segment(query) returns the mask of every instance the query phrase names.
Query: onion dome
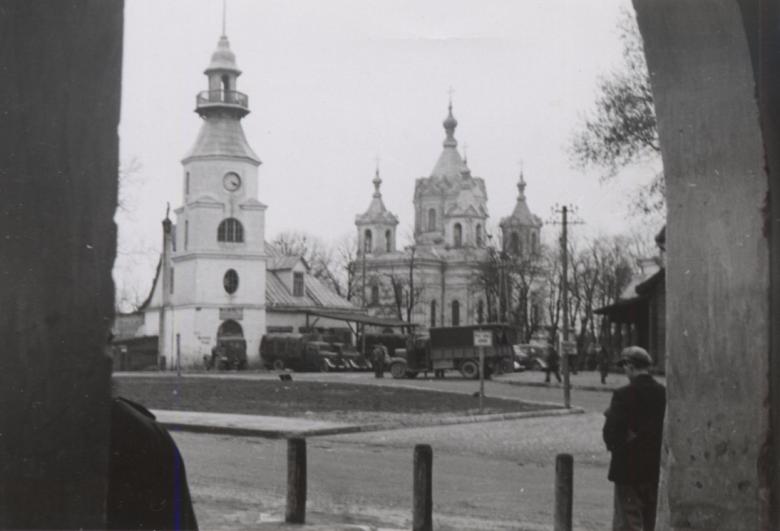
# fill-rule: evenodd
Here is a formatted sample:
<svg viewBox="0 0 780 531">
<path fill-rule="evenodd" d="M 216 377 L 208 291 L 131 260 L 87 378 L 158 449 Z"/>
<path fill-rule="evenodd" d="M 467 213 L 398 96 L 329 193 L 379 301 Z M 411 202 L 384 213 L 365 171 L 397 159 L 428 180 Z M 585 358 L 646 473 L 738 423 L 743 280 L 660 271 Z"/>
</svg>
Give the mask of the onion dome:
<svg viewBox="0 0 780 531">
<path fill-rule="evenodd" d="M 214 71 L 228 71 L 236 73 L 237 75 L 241 73 L 236 64 L 236 58 L 230 47 L 228 39 L 226 35 L 222 35 L 218 43 L 217 48 L 212 55 L 210 63 L 208 67 L 203 73 L 208 74 Z"/>
<path fill-rule="evenodd" d="M 526 202 L 526 198 L 525 193 L 526 183 L 524 179 L 523 172 L 521 171 L 518 184 L 517 185 L 519 193 L 515 207 L 511 215 L 502 219 L 499 226 L 511 225 L 514 226 L 541 226 L 543 221 L 537 216 L 532 214 Z"/>
<path fill-rule="evenodd" d="M 375 189 L 372 200 L 366 212 L 356 216 L 356 224 L 360 225 L 369 224 L 381 224 L 398 225 L 398 218 L 387 209 L 383 202 L 380 188 L 382 181 L 379 175 L 379 171 L 377 167 L 373 181 Z"/>
</svg>

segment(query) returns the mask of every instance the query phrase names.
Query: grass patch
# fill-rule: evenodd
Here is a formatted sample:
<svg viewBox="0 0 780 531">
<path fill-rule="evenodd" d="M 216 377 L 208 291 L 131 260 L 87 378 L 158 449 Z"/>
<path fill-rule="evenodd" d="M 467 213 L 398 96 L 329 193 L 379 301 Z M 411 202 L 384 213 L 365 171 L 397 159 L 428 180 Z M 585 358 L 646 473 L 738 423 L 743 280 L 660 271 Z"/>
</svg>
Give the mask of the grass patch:
<svg viewBox="0 0 780 531">
<path fill-rule="evenodd" d="M 207 378 L 178 378 L 174 377 L 137 378 L 114 377 L 118 395 L 138 402 L 152 409 L 283 416 L 296 417 L 343 412 L 382 413 L 419 415 L 428 414 L 457 415 L 472 414 L 478 407 L 478 398 L 464 394 L 422 390 L 391 386 L 362 385 L 343 383 L 300 381 L 211 379 Z M 501 413 L 531 411 L 554 408 L 505 399 L 486 397 L 484 401 L 484 413 Z"/>
</svg>

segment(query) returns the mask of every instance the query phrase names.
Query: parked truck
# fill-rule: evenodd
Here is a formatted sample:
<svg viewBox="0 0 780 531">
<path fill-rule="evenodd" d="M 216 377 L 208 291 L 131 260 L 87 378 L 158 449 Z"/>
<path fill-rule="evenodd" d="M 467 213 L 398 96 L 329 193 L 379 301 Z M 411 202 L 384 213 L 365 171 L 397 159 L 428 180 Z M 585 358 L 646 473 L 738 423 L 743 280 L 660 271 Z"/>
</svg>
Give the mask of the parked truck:
<svg viewBox="0 0 780 531">
<path fill-rule="evenodd" d="M 268 369 L 280 370 L 291 369 L 297 371 L 317 371 L 344 370 L 350 367 L 343 354 L 332 344 L 322 340 L 318 334 L 270 333 L 263 336 L 260 346 L 260 356 L 262 364 Z"/>
<path fill-rule="evenodd" d="M 430 372 L 437 376 L 443 376 L 447 370 L 457 370 L 466 378 L 479 378 L 480 357 L 478 348 L 474 347 L 474 330 L 490 331 L 492 335 L 492 347 L 484 347 L 485 376 L 512 371 L 514 352 L 513 347 L 515 332 L 510 326 L 496 324 L 467 326 L 430 328 L 428 338 L 418 337 L 408 339 L 406 349 L 396 349 L 396 355 L 390 359 L 390 371 L 393 378 L 415 377 L 421 372 Z"/>
</svg>

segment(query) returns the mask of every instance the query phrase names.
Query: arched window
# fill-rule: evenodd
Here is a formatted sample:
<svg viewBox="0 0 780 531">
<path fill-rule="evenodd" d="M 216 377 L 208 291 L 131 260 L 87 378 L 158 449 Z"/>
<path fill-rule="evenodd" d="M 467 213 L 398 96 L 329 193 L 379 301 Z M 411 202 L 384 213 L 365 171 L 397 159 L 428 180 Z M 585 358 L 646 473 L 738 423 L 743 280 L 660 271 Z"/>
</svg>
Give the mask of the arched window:
<svg viewBox="0 0 780 531">
<path fill-rule="evenodd" d="M 484 302 L 481 300 L 478 301 L 477 310 L 477 321 L 479 324 L 483 323 L 484 319 Z"/>
<path fill-rule="evenodd" d="M 512 232 L 511 235 L 510 245 L 510 249 L 512 253 L 518 255 L 522 253 L 522 247 L 519 234 L 516 232 Z"/>
<path fill-rule="evenodd" d="M 378 305 L 379 303 L 379 286 L 375 285 L 371 285 L 371 296 L 370 300 L 372 305 Z"/>
<path fill-rule="evenodd" d="M 428 210 L 428 231 L 435 231 L 436 229 L 436 210 L 432 208 Z"/>
<path fill-rule="evenodd" d="M 373 247 L 372 240 L 372 234 L 371 230 L 367 229 L 366 229 L 364 233 L 364 252 L 369 253 L 370 253 Z"/>
<path fill-rule="evenodd" d="M 462 227 L 460 223 L 456 223 L 453 228 L 453 239 L 454 247 L 462 247 Z"/>
<path fill-rule="evenodd" d="M 482 246 L 482 228 L 481 224 L 477 224 L 475 228 L 475 244 L 478 248 Z"/>
<path fill-rule="evenodd" d="M 225 290 L 228 294 L 232 294 L 236 292 L 238 287 L 239 282 L 239 278 L 237 272 L 232 269 L 228 269 L 225 273 L 223 277 L 223 286 Z"/>
<path fill-rule="evenodd" d="M 431 328 L 436 326 L 436 322 L 437 306 L 436 300 L 432 300 L 430 303 L 430 324 Z"/>
<path fill-rule="evenodd" d="M 452 326 L 460 326 L 460 315 L 459 301 L 455 300 L 451 302 Z"/>
<path fill-rule="evenodd" d="M 531 234 L 531 252 L 533 253 L 537 253 L 538 251 L 538 239 L 536 231 L 532 231 Z"/>
<path fill-rule="evenodd" d="M 385 233 L 385 249 L 387 253 L 392 252 L 392 231 L 388 229 Z"/>
<path fill-rule="evenodd" d="M 185 185 L 185 195 L 189 195 L 190 191 L 190 172 L 186 172 Z"/>
<path fill-rule="evenodd" d="M 217 240 L 221 242 L 244 242 L 244 234 L 243 227 L 237 219 L 233 218 L 227 218 L 221 222 L 218 228 Z"/>
<path fill-rule="evenodd" d="M 185 220 L 184 229 L 184 250 L 188 250 L 189 229 L 189 224 L 188 220 Z"/>
</svg>

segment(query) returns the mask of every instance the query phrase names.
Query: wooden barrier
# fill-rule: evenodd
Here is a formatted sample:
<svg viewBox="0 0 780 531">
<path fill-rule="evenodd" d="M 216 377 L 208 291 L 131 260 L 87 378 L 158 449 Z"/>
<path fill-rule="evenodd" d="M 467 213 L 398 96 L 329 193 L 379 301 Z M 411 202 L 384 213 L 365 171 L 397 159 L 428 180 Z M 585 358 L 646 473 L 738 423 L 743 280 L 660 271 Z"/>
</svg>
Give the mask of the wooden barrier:
<svg viewBox="0 0 780 531">
<path fill-rule="evenodd" d="M 432 531 L 432 449 L 430 445 L 420 444 L 415 446 L 414 451 L 413 492 L 413 531 Z"/>
<path fill-rule="evenodd" d="M 295 524 L 305 524 L 307 488 L 307 471 L 306 442 L 305 438 L 292 438 L 288 440 L 287 502 L 285 522 Z"/>
<path fill-rule="evenodd" d="M 560 454 L 556 455 L 555 499 L 554 531 L 572 531 L 573 486 L 573 457 L 569 454 Z"/>
</svg>

